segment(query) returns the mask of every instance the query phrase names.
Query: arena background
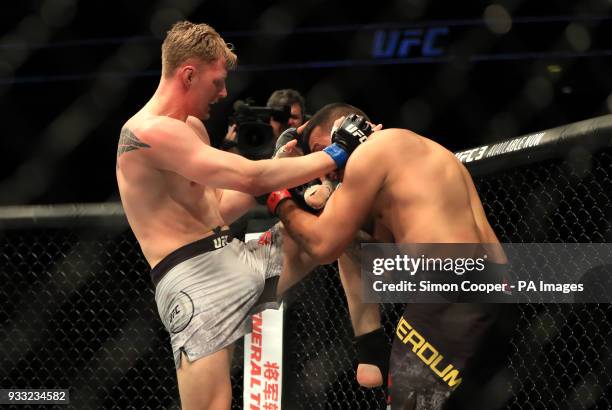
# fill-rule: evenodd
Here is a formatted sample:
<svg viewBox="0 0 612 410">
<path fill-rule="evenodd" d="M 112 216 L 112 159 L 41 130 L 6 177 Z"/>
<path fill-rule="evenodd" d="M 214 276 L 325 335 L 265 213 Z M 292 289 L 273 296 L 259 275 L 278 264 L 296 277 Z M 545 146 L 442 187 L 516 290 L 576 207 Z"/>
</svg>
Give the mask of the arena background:
<svg viewBox="0 0 612 410">
<path fill-rule="evenodd" d="M 194 0 L 146 2 L 79 2 L 75 0 L 48 0 L 13 3 L 0 14 L 0 96 L 2 127 L 0 177 L 0 205 L 63 204 L 113 202 L 118 199 L 114 171 L 116 145 L 121 124 L 153 94 L 159 77 L 159 44 L 171 22 L 184 18 L 213 25 L 236 48 L 240 67 L 229 75 L 227 99 L 215 107 L 207 126 L 216 144 L 224 136 L 233 101 L 250 96 L 262 106 L 273 89 L 296 88 L 304 94 L 310 114 L 326 103 L 341 100 L 358 106 L 387 127 L 406 127 L 430 137 L 454 151 L 612 112 L 612 2 L 608 0 L 536 2 L 516 1 L 485 2 L 399 1 L 369 5 L 323 2 L 202 2 Z M 110 407 L 133 408 L 177 406 L 177 395 L 170 356 L 153 304 L 146 269 L 129 231 L 106 218 L 76 222 L 69 218 L 53 222 L 50 226 L 6 227 L 2 232 L 2 296 L 0 300 L 0 354 L 2 387 L 70 387 L 79 391 L 76 408 Z M 600 370 L 609 364 L 610 306 L 596 305 L 586 308 L 527 306 L 516 347 L 547 346 L 551 354 L 542 360 L 553 365 L 534 369 L 528 364 L 541 353 L 529 350 L 514 369 L 518 379 L 528 374 L 532 377 L 514 391 L 513 408 L 609 408 L 610 379 Z M 560 172 L 553 163 L 542 170 L 500 176 L 498 182 L 479 181 L 488 209 L 505 241 L 610 241 L 609 196 L 593 207 L 602 211 L 582 237 L 563 225 L 559 234 L 548 236 L 526 233 L 530 225 L 496 198 L 497 186 L 532 182 Z M 350 341 L 341 292 L 333 275 L 320 274 L 291 295 L 297 324 L 325 315 L 323 340 L 335 337 Z M 350 387 L 350 372 L 326 389 L 302 380 L 286 382 L 287 395 L 304 407 L 375 408 L 376 399 Z M 610 152 L 596 156 L 592 185 L 610 195 Z M 300 351 L 314 352 L 322 349 L 305 329 L 296 330 L 310 346 L 293 346 L 295 373 L 302 375 Z M 311 305 L 311 288 L 327 288 L 329 310 Z M 581 344 L 575 368 L 560 365 Z M 326 350 L 331 368 L 339 356 L 350 363 L 350 355 Z M 579 389 L 587 389 L 592 399 L 582 401 Z M 402 41 L 412 41 L 414 45 L 402 51 Z M 546 343 L 562 334 L 554 348 Z M 546 334 L 555 325 L 564 331 Z M 578 212 L 577 221 L 590 219 Z"/>
</svg>

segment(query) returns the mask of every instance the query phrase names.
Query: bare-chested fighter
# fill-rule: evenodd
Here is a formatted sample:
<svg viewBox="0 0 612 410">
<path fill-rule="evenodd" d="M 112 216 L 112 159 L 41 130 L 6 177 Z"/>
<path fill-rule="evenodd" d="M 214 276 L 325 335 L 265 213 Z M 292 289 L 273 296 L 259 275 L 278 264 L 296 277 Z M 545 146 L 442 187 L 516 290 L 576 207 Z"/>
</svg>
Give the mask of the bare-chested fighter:
<svg viewBox="0 0 612 410">
<path fill-rule="evenodd" d="M 209 117 L 210 106 L 227 95 L 225 83 L 227 71 L 235 65 L 236 55 L 211 26 L 186 22 L 176 23 L 167 34 L 162 46 L 162 73 L 158 89 L 147 104 L 126 122 L 122 129 L 117 154 L 116 172 L 121 199 L 128 221 L 152 270 L 156 301 L 161 319 L 170 334 L 182 406 L 186 409 L 228 409 L 231 404 L 230 364 L 232 343 L 248 331 L 249 314 L 262 307 L 276 304 L 278 295 L 303 277 L 314 265 L 277 226 L 259 240 L 247 243 L 229 239 L 226 226 L 255 204 L 253 196 L 304 183 L 340 167 L 360 142 L 355 137 L 349 137 L 327 150 L 299 158 L 253 161 L 211 147 L 207 132 L 201 120 Z"/>
<path fill-rule="evenodd" d="M 303 210 L 290 200 L 281 201 L 272 211 L 279 216 L 289 234 L 321 264 L 330 263 L 340 257 L 339 263 L 355 333 L 370 339 L 364 343 L 371 350 L 383 349 L 387 342 L 381 329 L 378 305 L 363 304 L 361 300 L 360 264 L 343 253 L 363 226 L 372 225 L 371 234 L 377 242 L 419 244 L 452 243 L 500 244 L 489 223 L 471 177 L 466 169 L 452 153 L 433 141 L 404 129 L 388 129 L 373 133 L 352 155 L 344 172 L 342 184 L 333 194 L 318 217 Z M 509 316 L 503 324 L 499 319 L 508 305 L 480 304 L 440 304 L 408 304 L 398 327 L 392 354 L 393 408 L 410 409 L 438 409 L 445 405 L 464 403 L 467 396 L 473 400 L 474 387 L 486 383 L 503 362 L 513 321 Z M 331 134 L 351 133 L 360 128 L 361 119 L 350 116 L 343 122 L 344 116 L 361 112 L 346 104 L 330 104 L 311 117 L 303 136 L 311 152 L 323 149 L 331 143 Z M 408 333 L 417 334 L 435 348 L 461 372 L 463 383 L 456 377 L 452 387 L 422 361 L 406 342 Z M 382 377 L 376 368 L 359 365 L 358 378 L 362 384 L 379 385 Z M 489 262 L 506 263 L 505 256 L 500 246 L 489 246 Z M 375 359 L 368 362 L 366 353 L 366 363 L 381 365 L 375 351 L 369 354 Z M 493 263 L 489 263 L 490 270 L 500 269 Z M 463 389 L 454 389 L 461 383 Z"/>
</svg>

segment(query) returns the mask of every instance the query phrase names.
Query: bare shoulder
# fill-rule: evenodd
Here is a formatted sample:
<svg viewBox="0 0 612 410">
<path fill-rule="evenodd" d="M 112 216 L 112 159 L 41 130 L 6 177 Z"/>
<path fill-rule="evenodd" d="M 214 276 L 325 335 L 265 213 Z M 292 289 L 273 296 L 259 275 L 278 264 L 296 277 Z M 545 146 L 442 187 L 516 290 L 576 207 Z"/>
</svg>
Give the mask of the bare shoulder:
<svg viewBox="0 0 612 410">
<path fill-rule="evenodd" d="M 366 143 L 361 144 L 353 154 L 352 157 L 358 158 L 359 157 L 374 157 L 383 153 L 388 156 L 391 152 L 396 152 L 398 147 L 408 144 L 418 143 L 420 136 L 408 130 L 393 128 L 374 132 L 369 138 Z"/>
<path fill-rule="evenodd" d="M 210 144 L 210 139 L 207 131 L 205 126 L 201 120 L 199 118 L 191 116 L 188 116 L 186 123 L 197 133 L 199 137 L 203 138 L 203 139 L 206 143 Z"/>
<path fill-rule="evenodd" d="M 423 140 L 419 135 L 408 130 L 393 128 L 374 132 L 367 141 L 359 146 L 350 157 L 347 163 L 346 169 L 348 173 L 366 172 L 369 174 L 379 172 L 384 174 L 393 163 L 390 158 L 397 154 L 405 158 L 416 150 L 410 149 L 417 144 L 421 144 Z"/>
<path fill-rule="evenodd" d="M 368 144 L 371 142 L 377 146 L 389 144 L 391 140 L 400 140 L 404 143 L 416 143 L 423 137 L 409 130 L 405 129 L 394 128 L 390 128 L 379 131 L 372 134 L 368 140 Z"/>
<path fill-rule="evenodd" d="M 122 155 L 128 152 L 140 150 L 145 150 L 151 148 L 151 142 L 147 136 L 149 124 L 149 119 L 136 115 L 125 122 L 121 129 L 118 143 L 117 154 L 118 161 Z"/>
<path fill-rule="evenodd" d="M 165 116 L 151 116 L 140 120 L 136 123 L 126 123 L 128 129 L 145 142 L 159 144 L 167 143 L 171 139 L 175 143 L 181 140 L 198 138 L 193 128 L 179 120 Z"/>
<path fill-rule="evenodd" d="M 384 152 L 386 157 L 396 154 L 400 155 L 405 158 L 411 154 L 419 152 L 426 144 L 426 138 L 407 129 L 392 128 L 379 131 L 371 135 L 367 142 L 362 146 L 368 146 L 373 151 Z"/>
<path fill-rule="evenodd" d="M 172 147 L 191 146 L 195 143 L 202 143 L 194 130 L 184 122 L 165 116 L 141 116 L 132 118 L 125 123 L 121 130 L 117 153 L 117 159 L 127 152 L 135 152 L 137 157 L 150 160 L 159 160 L 159 156 L 165 156 L 169 155 Z M 134 156 L 130 153 L 130 157 Z"/>
<path fill-rule="evenodd" d="M 165 116 L 152 116 L 143 120 L 138 126 L 138 131 L 144 134 L 159 134 L 170 133 L 182 130 L 190 129 L 185 122 L 169 117 Z"/>
<path fill-rule="evenodd" d="M 186 123 L 189 125 L 199 132 L 204 133 L 202 134 L 207 134 L 207 131 L 203 123 L 199 118 L 192 116 L 188 116 Z"/>
</svg>

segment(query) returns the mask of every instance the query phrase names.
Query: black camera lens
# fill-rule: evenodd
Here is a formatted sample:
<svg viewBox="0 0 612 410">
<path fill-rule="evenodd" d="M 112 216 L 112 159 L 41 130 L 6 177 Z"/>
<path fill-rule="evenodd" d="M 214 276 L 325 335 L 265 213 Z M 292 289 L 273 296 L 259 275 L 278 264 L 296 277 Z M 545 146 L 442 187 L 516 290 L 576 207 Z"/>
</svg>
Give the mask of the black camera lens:
<svg viewBox="0 0 612 410">
<path fill-rule="evenodd" d="M 271 157 L 274 149 L 274 135 L 271 125 L 257 121 L 255 122 L 246 122 L 240 123 L 237 129 L 237 146 L 240 152 L 246 157 L 250 159 L 263 159 Z"/>
<path fill-rule="evenodd" d="M 231 121 L 237 125 L 236 132 L 237 148 L 244 157 L 255 160 L 270 158 L 274 152 L 275 138 L 273 130 L 270 124 L 270 118 L 288 118 L 290 111 L 287 107 L 283 110 L 267 107 L 260 107 L 251 105 L 251 101 L 247 99 L 247 102 L 239 100 L 234 103 L 234 108 L 235 112 Z"/>
</svg>

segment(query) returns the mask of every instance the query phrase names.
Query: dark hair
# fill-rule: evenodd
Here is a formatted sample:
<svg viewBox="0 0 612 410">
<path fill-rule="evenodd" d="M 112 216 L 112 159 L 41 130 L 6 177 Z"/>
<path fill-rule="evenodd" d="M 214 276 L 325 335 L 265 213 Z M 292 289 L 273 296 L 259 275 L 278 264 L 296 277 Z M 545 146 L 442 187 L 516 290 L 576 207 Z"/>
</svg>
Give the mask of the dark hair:
<svg viewBox="0 0 612 410">
<path fill-rule="evenodd" d="M 270 96 L 268 100 L 266 105 L 271 108 L 281 109 L 285 106 L 291 106 L 296 103 L 300 106 L 302 114 L 303 116 L 305 112 L 305 101 L 302 95 L 297 91 L 293 89 L 281 89 L 273 92 Z"/>
<path fill-rule="evenodd" d="M 366 120 L 370 121 L 369 117 L 360 109 L 349 104 L 343 103 L 332 103 L 327 105 L 326 105 L 316 112 L 309 120 L 302 133 L 302 139 L 300 142 L 301 147 L 305 152 L 310 152 L 309 147 L 309 140 L 311 132 L 319 125 L 322 129 L 330 132 L 334 122 L 337 118 L 354 113 L 363 116 Z"/>
</svg>

